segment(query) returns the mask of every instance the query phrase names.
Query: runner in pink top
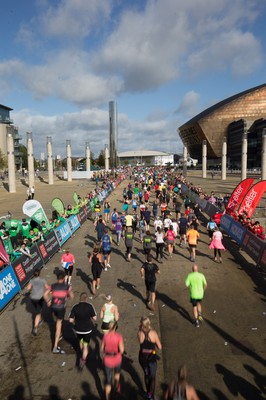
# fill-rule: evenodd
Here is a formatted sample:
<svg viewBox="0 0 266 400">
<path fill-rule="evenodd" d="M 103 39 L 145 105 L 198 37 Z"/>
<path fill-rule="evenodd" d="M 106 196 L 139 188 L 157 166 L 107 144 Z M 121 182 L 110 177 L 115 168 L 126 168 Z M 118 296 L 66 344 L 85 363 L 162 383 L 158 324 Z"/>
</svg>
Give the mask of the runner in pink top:
<svg viewBox="0 0 266 400">
<path fill-rule="evenodd" d="M 65 252 L 62 256 L 61 259 L 61 263 L 63 267 L 65 270 L 66 275 L 65 278 L 65 283 L 67 283 L 70 285 L 71 285 L 71 281 L 73 270 L 73 269 L 75 262 L 74 254 L 70 253 L 70 251 L 68 247 Z"/>
<path fill-rule="evenodd" d="M 104 363 L 106 375 L 106 384 L 105 388 L 106 396 L 106 400 L 110 400 L 111 389 L 112 387 L 113 375 L 114 373 L 114 385 L 116 392 L 120 392 L 120 386 L 119 382 L 122 360 L 122 355 L 124 351 L 124 343 L 122 335 L 116 332 L 117 326 L 117 322 L 112 320 L 109 324 L 109 332 L 104 335 L 101 346 L 101 349 L 104 353 Z"/>
</svg>

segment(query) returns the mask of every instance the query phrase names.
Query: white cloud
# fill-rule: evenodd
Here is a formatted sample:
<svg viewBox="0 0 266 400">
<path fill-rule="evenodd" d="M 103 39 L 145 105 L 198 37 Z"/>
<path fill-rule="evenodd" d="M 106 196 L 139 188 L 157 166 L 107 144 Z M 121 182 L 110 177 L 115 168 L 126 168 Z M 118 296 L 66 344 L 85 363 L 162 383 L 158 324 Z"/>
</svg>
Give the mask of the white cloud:
<svg viewBox="0 0 266 400">
<path fill-rule="evenodd" d="M 108 111 L 93 108 L 88 110 L 83 110 L 79 112 L 62 114 L 63 115 L 46 116 L 35 113 L 27 109 L 12 113 L 15 125 L 19 126 L 19 132 L 23 139 L 22 143 L 26 145 L 26 132 L 33 132 L 34 157 L 38 158 L 41 152 L 46 152 L 46 137 L 51 135 L 53 144 L 53 155 L 59 154 L 64 158 L 66 154 L 66 140 L 71 140 L 72 156 L 83 156 L 85 153 L 85 143 L 89 141 L 91 149 L 96 155 L 103 149 L 105 144 L 109 144 L 109 118 Z M 118 137 L 119 151 L 124 151 L 129 149 L 136 150 L 140 148 L 152 150 L 160 150 L 170 152 L 176 152 L 181 146 L 181 142 L 176 131 L 177 122 L 175 118 L 167 120 L 147 121 L 130 121 L 126 114 L 118 114 Z"/>
<path fill-rule="evenodd" d="M 176 112 L 176 114 L 183 116 L 181 117 L 191 118 L 199 112 L 199 102 L 200 98 L 199 94 L 192 90 L 188 92 L 187 92 L 181 101 L 181 102 Z"/>
</svg>

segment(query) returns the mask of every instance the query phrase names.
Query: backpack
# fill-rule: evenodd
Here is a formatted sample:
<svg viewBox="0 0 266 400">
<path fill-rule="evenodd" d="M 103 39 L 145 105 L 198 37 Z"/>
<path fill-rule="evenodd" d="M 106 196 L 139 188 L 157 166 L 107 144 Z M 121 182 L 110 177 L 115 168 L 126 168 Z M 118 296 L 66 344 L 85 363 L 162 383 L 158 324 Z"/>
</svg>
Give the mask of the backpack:
<svg viewBox="0 0 266 400">
<path fill-rule="evenodd" d="M 116 222 L 117 220 L 117 216 L 116 212 L 113 212 L 112 215 L 112 222 Z"/>
</svg>

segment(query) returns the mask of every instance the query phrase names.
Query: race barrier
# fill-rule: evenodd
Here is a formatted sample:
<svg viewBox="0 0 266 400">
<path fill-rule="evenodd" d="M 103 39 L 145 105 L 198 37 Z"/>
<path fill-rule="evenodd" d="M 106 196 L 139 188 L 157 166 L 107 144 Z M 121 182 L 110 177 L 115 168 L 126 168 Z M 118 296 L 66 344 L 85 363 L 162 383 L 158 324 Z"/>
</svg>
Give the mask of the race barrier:
<svg viewBox="0 0 266 400">
<path fill-rule="evenodd" d="M 95 205 L 99 202 L 103 202 L 108 196 L 125 178 L 122 176 L 114 181 L 111 188 L 102 190 L 91 200 L 85 205 L 80 208 L 78 213 L 69 217 L 55 229 L 50 231 L 46 236 L 44 241 L 38 241 L 37 243 L 30 247 L 30 256 L 22 255 L 9 265 L 4 268 L 0 273 L 0 312 L 4 309 L 13 298 L 25 287 L 32 277 L 36 269 L 41 269 L 58 251 L 72 236 L 89 217 L 94 210 Z"/>
<path fill-rule="evenodd" d="M 231 216 L 225 213 L 221 218 L 220 228 L 229 235 L 232 239 L 236 241 L 239 246 L 255 261 L 256 265 L 260 266 L 262 269 L 266 270 L 266 242 L 258 237 L 248 230 Z M 185 194 L 194 204 L 198 204 L 201 210 L 205 213 L 211 218 L 217 212 L 221 212 L 219 208 L 202 198 L 197 194 L 188 188 L 186 185 L 182 184 L 181 189 L 183 194 Z"/>
</svg>

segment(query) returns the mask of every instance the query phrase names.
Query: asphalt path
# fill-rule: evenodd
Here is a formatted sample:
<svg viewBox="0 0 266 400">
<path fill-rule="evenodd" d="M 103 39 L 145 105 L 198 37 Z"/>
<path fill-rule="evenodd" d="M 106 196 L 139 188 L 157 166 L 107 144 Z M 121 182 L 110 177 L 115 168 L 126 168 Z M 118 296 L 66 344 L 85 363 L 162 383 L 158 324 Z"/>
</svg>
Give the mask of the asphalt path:
<svg viewBox="0 0 266 400">
<path fill-rule="evenodd" d="M 203 215 L 196 261 L 207 280 L 208 286 L 203 304 L 204 322 L 196 329 L 191 322 L 192 308 L 189 302 L 189 294 L 184 282 L 192 267 L 187 249 L 176 246 L 176 252 L 170 260 L 165 253 L 163 264 L 159 264 L 161 273 L 158 277 L 156 310 L 153 314 L 146 308 L 144 283 L 140 276 L 140 268 L 145 259 L 138 234 L 134 242 L 132 263 L 125 262 L 125 247 L 122 242 L 118 247 L 114 242 L 111 260 L 112 268 L 102 274 L 101 287 L 95 297 L 90 296 L 98 315 L 106 294 L 111 292 L 120 312 L 119 331 L 124 336 L 126 353 L 123 362 L 121 399 L 142 399 L 143 374 L 138 362 L 138 351 L 137 332 L 141 316 L 148 315 L 162 340 L 163 351 L 159 353 L 156 396 L 160 399 L 166 383 L 175 376 L 178 367 L 184 363 L 188 366 L 189 380 L 195 387 L 201 399 L 266 399 L 265 352 L 266 313 L 265 300 L 265 275 L 255 268 L 254 263 L 227 237 L 223 238 L 227 251 L 223 253 L 223 264 L 214 263 L 212 251 L 208 247 L 208 237 L 206 231 L 206 219 Z M 45 309 L 44 320 L 37 337 L 31 336 L 32 310 L 27 296 L 18 296 L 0 316 L 0 358 L 1 362 L 0 379 L 0 398 L 5 400 L 52 399 L 56 400 L 101 399 L 104 394 L 104 374 L 100 351 L 101 333 L 99 315 L 90 347 L 88 363 L 82 373 L 77 370 L 76 340 L 68 323 L 64 323 L 63 338 L 59 345 L 66 350 L 66 355 L 55 355 L 51 353 L 54 325 L 49 310 Z M 74 300 L 67 305 L 67 312 L 78 299 L 82 291 L 89 291 L 91 276 L 87 253 L 91 251 L 96 237 L 92 221 L 88 220 L 66 244 L 77 257 L 73 279 Z M 58 182 L 52 187 L 41 182 L 36 185 L 36 199 L 40 200 L 49 214 L 52 197 L 59 196 L 66 204 L 73 203 L 73 190 L 82 196 L 92 187 L 85 182 Z M 26 188 L 20 187 L 15 195 L 1 193 L 0 208 L 3 215 L 11 208 L 14 215 L 20 216 Z M 203 181 L 198 177 L 191 177 L 208 190 L 217 186 L 217 192 L 230 192 L 237 180 L 233 178 L 225 185 L 216 179 Z M 58 252 L 42 270 L 42 276 L 50 283 L 55 282 L 55 273 L 59 268 L 62 253 Z M 122 190 L 128 184 L 127 180 L 110 195 L 111 208 L 122 209 Z"/>
</svg>

